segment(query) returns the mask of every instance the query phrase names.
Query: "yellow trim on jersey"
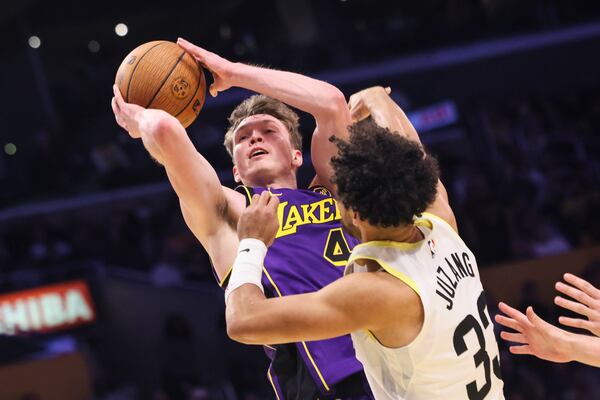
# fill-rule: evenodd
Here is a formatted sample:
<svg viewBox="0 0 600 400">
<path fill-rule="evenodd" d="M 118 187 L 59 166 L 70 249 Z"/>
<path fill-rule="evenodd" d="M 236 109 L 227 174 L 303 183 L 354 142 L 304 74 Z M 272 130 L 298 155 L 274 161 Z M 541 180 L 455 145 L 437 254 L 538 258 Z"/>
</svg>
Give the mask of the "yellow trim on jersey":
<svg viewBox="0 0 600 400">
<path fill-rule="evenodd" d="M 242 186 L 244 189 L 246 193 L 249 203 L 250 204 L 252 204 L 252 196 L 249 189 L 246 186 L 242 185 Z"/>
<path fill-rule="evenodd" d="M 365 331 L 368 337 L 373 340 L 377 341 L 379 344 L 379 342 L 375 336 L 369 329 L 365 329 Z"/>
<path fill-rule="evenodd" d="M 306 352 L 306 353 L 310 360 L 318 375 L 326 390 L 329 391 L 330 389 L 326 382 L 325 381 L 321 373 L 307 347 L 305 342 L 303 341 L 301 342 Z"/>
<path fill-rule="evenodd" d="M 357 254 L 355 257 L 351 256 L 348 261 L 349 263 L 360 259 L 366 259 L 371 260 L 376 262 L 387 272 L 393 276 L 397 278 L 406 284 L 420 296 L 420 293 L 415 281 L 411 278 L 403 273 L 396 270 L 380 259 L 375 257 Z"/>
<path fill-rule="evenodd" d="M 434 214 L 427 212 L 423 212 L 422 214 L 434 219 L 448 227 L 453 234 L 457 237 L 464 246 L 468 248 L 468 247 L 460 235 L 455 229 L 455 228 L 450 225 L 447 221 L 440 217 Z"/>
<path fill-rule="evenodd" d="M 263 264 L 263 271 L 267 277 L 269 281 L 273 286 L 277 292 L 278 296 L 281 297 L 282 297 L 282 295 L 276 284 L 274 282 L 267 270 L 266 267 L 265 268 Z"/>
<path fill-rule="evenodd" d="M 444 224 L 448 227 L 454 232 L 456 232 L 456 231 L 447 221 L 440 217 L 436 215 L 429 212 L 424 212 L 421 214 L 430 217 L 432 217 L 439 222 L 443 223 Z"/>
<path fill-rule="evenodd" d="M 413 243 L 402 242 L 390 241 L 371 241 L 354 246 L 354 250 L 361 249 L 365 247 L 390 247 L 397 248 L 403 250 L 410 250 L 414 249 L 418 247 L 422 244 L 423 240 L 418 241 Z"/>
<path fill-rule="evenodd" d="M 224 284 L 227 279 L 228 279 L 232 272 L 233 268 L 233 266 L 231 266 L 228 270 L 224 276 L 218 283 L 219 287 L 223 287 Z"/>
<path fill-rule="evenodd" d="M 305 350 L 307 355 L 319 377 L 326 390 L 329 391 L 330 389 L 323 377 L 322 374 L 317 366 L 308 349 L 305 342 L 301 341 L 303 342 L 301 342 Z M 277 292 L 279 296 L 279 297 L 283 297 L 279 289 L 263 264 L 263 270 L 269 281 L 273 286 Z"/>
<path fill-rule="evenodd" d="M 278 393 L 273 381 L 272 377 L 270 373 L 270 368 L 268 368 L 267 371 L 267 375 L 269 382 L 270 382 L 273 389 L 275 393 L 277 400 L 280 400 Z"/>
<path fill-rule="evenodd" d="M 424 226 L 430 229 L 433 229 L 433 225 L 430 221 L 425 218 L 419 218 L 415 220 L 414 224 L 417 226 Z"/>
</svg>

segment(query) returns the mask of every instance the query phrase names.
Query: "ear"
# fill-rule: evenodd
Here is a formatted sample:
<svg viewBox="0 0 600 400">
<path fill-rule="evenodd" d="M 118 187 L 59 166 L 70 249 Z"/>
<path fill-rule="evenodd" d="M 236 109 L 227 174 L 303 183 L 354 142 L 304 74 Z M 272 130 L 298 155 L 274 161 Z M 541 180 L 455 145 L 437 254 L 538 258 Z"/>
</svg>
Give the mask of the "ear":
<svg viewBox="0 0 600 400">
<path fill-rule="evenodd" d="M 234 181 L 237 183 L 241 183 L 241 178 L 239 174 L 236 166 L 234 165 L 232 169 L 233 174 L 234 178 Z"/>
<path fill-rule="evenodd" d="M 358 212 L 353 210 L 352 211 L 352 222 L 357 228 L 362 221 L 362 220 Z"/>
<path fill-rule="evenodd" d="M 302 152 L 299 150 L 296 149 L 292 150 L 292 167 L 299 168 L 303 163 L 303 159 Z"/>
</svg>

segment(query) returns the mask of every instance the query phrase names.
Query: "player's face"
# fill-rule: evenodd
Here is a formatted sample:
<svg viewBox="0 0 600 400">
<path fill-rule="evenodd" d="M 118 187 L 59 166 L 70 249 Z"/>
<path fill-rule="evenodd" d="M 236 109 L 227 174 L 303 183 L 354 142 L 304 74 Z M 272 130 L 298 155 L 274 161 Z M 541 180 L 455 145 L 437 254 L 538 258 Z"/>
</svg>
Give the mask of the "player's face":
<svg viewBox="0 0 600 400">
<path fill-rule="evenodd" d="M 273 180 L 281 176 L 289 176 L 291 172 L 299 167 L 302 162 L 301 152 L 293 148 L 290 141 L 290 135 L 283 123 L 273 116 L 265 114 L 257 114 L 244 119 L 235 131 L 233 141 L 233 149 L 234 173 L 236 180 L 247 183 Z"/>
</svg>

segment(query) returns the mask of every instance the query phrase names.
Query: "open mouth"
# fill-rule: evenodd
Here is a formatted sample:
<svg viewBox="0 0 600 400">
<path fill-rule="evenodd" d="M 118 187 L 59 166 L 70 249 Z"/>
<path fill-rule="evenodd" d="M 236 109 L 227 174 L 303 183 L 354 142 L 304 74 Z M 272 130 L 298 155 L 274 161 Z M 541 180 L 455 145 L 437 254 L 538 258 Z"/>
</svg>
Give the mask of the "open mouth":
<svg viewBox="0 0 600 400">
<path fill-rule="evenodd" d="M 265 150 L 261 148 L 257 148 L 250 152 L 249 158 L 252 159 L 259 156 L 268 154 L 269 153 Z"/>
</svg>

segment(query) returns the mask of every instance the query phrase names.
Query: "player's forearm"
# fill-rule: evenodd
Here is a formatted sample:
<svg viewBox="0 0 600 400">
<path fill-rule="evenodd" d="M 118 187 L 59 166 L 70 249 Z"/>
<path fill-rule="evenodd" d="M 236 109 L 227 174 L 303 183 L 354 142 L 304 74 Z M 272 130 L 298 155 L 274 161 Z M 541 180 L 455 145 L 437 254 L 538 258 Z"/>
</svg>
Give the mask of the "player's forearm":
<svg viewBox="0 0 600 400">
<path fill-rule="evenodd" d="M 287 104 L 309 113 L 318 119 L 324 116 L 337 113 L 341 109 L 347 108 L 345 98 L 341 91 L 329 83 L 295 73 L 252 66 L 236 62 L 232 80 L 234 85 L 254 91 L 279 100 Z"/>
<path fill-rule="evenodd" d="M 138 125 L 140 129 L 142 142 L 149 153 L 156 161 L 163 165 L 165 162 L 165 145 L 178 140 L 182 141 L 186 139 L 187 135 L 184 128 L 169 114 L 161 110 L 149 109 L 145 109 L 139 115 Z"/>
<path fill-rule="evenodd" d="M 264 316 L 261 316 L 261 308 L 266 300 L 264 293 L 260 290 L 258 286 L 251 284 L 246 284 L 231 292 L 227 300 L 226 309 L 226 320 L 228 336 L 232 339 L 239 342 L 247 344 L 263 344 L 270 343 L 269 338 L 264 330 Z"/>
<path fill-rule="evenodd" d="M 140 125 L 141 137 L 145 147 L 152 157 L 165 167 L 168 178 L 179 198 L 187 205 L 194 220 L 201 221 L 201 229 L 193 229 L 195 233 L 202 232 L 202 237 L 217 228 L 216 221 L 220 221 L 223 215 L 219 214 L 225 211 L 227 201 L 219 179 L 214 169 L 208 162 L 196 149 L 183 127 L 175 118 L 163 111 L 157 110 L 145 110 L 140 117 Z"/>
<path fill-rule="evenodd" d="M 414 127 L 404 112 L 388 95 L 378 97 L 370 108 L 373 119 L 380 125 L 385 127 L 407 138 L 416 142 L 421 143 L 419 136 Z"/>
<path fill-rule="evenodd" d="M 591 366 L 600 367 L 600 338 L 598 337 L 579 334 L 569 334 L 567 341 L 567 347 L 569 354 L 566 356 L 572 357 L 574 361 L 577 361 Z"/>
<path fill-rule="evenodd" d="M 279 298 L 267 299 L 257 286 L 251 285 L 245 285 L 233 291 L 227 303 L 226 316 L 228 336 L 234 340 L 246 344 L 275 344 L 290 343 L 308 340 L 320 340 L 337 336 L 347 333 L 347 331 L 341 331 L 337 325 L 331 324 L 329 320 L 313 315 L 302 308 L 314 309 L 314 293 L 287 296 Z"/>
</svg>

